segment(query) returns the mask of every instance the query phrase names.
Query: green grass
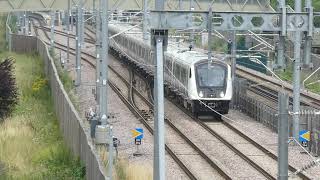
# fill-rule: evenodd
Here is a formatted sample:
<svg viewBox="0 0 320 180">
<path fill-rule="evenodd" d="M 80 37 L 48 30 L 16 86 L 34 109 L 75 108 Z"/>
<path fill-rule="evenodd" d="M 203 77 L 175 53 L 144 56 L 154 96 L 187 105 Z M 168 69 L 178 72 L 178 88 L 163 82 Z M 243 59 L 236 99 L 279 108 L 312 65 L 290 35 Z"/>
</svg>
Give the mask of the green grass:
<svg viewBox="0 0 320 180">
<path fill-rule="evenodd" d="M 12 33 L 17 33 L 18 32 L 17 23 L 17 16 L 12 15 L 10 21 L 9 20 L 9 25 L 11 29 Z"/>
<path fill-rule="evenodd" d="M 6 31 L 5 27 L 6 21 L 6 16 L 1 16 L 1 13 L 0 16 L 0 26 L 1 24 L 0 33 L 0 53 L 2 52 L 6 49 L 6 45 L 5 32 L 6 34 L 5 30 Z"/>
<path fill-rule="evenodd" d="M 210 45 L 213 51 L 222 52 L 227 52 L 227 42 L 224 40 L 214 36 L 212 36 L 212 43 Z M 201 36 L 197 35 L 195 37 L 195 43 L 196 47 L 202 48 L 204 49 L 208 49 L 208 44 L 207 44 L 203 46 L 202 47 Z"/>
<path fill-rule="evenodd" d="M 315 83 L 312 83 L 318 80 L 319 80 L 319 72 L 318 75 L 316 74 L 308 80 L 305 83 L 305 88 L 310 91 L 314 93 L 320 94 L 320 84 L 319 82 Z M 293 80 L 293 75 L 292 66 L 288 67 L 287 67 L 285 71 L 276 71 L 276 74 L 282 79 L 288 82 L 292 82 Z M 306 79 L 309 74 L 302 73 L 301 78 L 301 84 L 305 78 Z M 310 84 L 311 82 L 312 84 Z"/>
<path fill-rule="evenodd" d="M 84 179 L 84 167 L 77 158 L 74 158 L 72 154 L 65 145 L 60 134 L 57 118 L 55 115 L 51 96 L 51 92 L 44 74 L 42 61 L 37 55 L 24 55 L 1 53 L 0 58 L 3 58 L 9 55 L 16 57 L 15 68 L 17 83 L 19 90 L 19 102 L 11 117 L 7 118 L 0 126 L 0 162 L 2 169 L 0 179 Z"/>
</svg>

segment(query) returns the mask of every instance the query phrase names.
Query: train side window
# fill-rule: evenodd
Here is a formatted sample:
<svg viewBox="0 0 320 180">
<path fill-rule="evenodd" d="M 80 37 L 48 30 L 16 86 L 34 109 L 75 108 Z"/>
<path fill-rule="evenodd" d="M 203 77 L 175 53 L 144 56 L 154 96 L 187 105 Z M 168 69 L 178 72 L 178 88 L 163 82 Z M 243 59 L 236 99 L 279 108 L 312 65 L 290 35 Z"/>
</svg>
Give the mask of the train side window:
<svg viewBox="0 0 320 180">
<path fill-rule="evenodd" d="M 140 52 L 139 57 L 143 57 L 143 48 L 139 43 L 139 54 Z"/>
<path fill-rule="evenodd" d="M 187 72 L 187 71 L 184 66 L 182 66 L 181 71 L 181 80 L 184 86 L 185 84 L 186 86 L 186 82 L 187 74 L 186 76 Z"/>
<path fill-rule="evenodd" d="M 189 78 L 191 78 L 192 77 L 191 68 L 189 70 Z"/>
<path fill-rule="evenodd" d="M 175 62 L 175 66 L 174 73 L 175 79 L 179 79 L 180 70 L 180 66 L 176 63 Z"/>
</svg>

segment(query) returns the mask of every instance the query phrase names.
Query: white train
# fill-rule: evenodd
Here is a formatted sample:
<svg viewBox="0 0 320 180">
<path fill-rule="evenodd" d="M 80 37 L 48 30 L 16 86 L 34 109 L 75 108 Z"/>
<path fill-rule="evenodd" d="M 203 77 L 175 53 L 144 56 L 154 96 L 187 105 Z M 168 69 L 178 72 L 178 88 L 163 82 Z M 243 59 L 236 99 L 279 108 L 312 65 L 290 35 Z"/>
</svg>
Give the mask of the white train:
<svg viewBox="0 0 320 180">
<path fill-rule="evenodd" d="M 228 113 L 229 107 L 229 103 L 232 97 L 232 89 L 231 68 L 227 63 L 216 59 L 222 59 L 217 54 L 212 62 L 208 62 L 208 57 L 205 53 L 192 50 L 191 51 L 186 47 L 179 47 L 176 45 L 172 45 L 169 40 L 167 50 L 164 54 L 164 69 L 165 91 L 166 94 L 173 94 L 183 106 L 191 111 L 195 116 L 209 113 L 214 115 L 213 109 L 218 112 L 224 114 Z M 112 21 L 109 25 L 109 33 L 111 36 L 127 29 L 132 28 L 128 33 L 123 33 L 115 37 L 114 40 L 110 40 L 110 47 L 114 50 L 122 54 L 127 56 L 129 60 L 133 62 L 139 67 L 152 74 L 154 74 L 155 66 L 154 51 L 153 51 L 149 41 L 145 41 L 142 39 L 141 30 L 138 28 L 133 28 L 129 25 L 112 24 Z"/>
</svg>

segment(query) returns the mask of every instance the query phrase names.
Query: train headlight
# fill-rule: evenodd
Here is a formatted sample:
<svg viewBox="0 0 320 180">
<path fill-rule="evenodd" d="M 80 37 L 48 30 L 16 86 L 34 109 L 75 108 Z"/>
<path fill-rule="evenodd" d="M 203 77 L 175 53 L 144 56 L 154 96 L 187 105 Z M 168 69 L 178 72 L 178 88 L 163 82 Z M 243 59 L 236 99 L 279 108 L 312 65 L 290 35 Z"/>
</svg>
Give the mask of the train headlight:
<svg viewBox="0 0 320 180">
<path fill-rule="evenodd" d="M 220 93 L 220 97 L 224 97 L 225 95 L 223 91 Z"/>
<path fill-rule="evenodd" d="M 199 97 L 201 97 L 201 99 L 204 95 L 202 91 L 199 92 Z"/>
</svg>

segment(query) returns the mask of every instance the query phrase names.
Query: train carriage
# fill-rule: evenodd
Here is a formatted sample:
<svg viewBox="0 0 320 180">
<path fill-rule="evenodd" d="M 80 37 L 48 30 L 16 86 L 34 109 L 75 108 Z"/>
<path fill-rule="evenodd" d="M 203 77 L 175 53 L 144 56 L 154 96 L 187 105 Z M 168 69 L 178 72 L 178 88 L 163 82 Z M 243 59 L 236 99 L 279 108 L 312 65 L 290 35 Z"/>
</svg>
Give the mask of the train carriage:
<svg viewBox="0 0 320 180">
<path fill-rule="evenodd" d="M 232 97 L 232 89 L 231 68 L 227 63 L 216 59 L 223 59 L 216 54 L 214 60 L 209 62 L 208 59 L 207 54 L 193 50 L 189 51 L 187 47 L 179 47 L 169 42 L 167 50 L 164 54 L 164 69 L 165 91 L 166 94 L 174 95 L 184 107 L 190 110 L 196 115 L 200 115 L 209 113 L 212 114 L 213 110 L 223 114 L 228 113 L 229 107 L 229 103 Z M 153 75 L 155 71 L 155 64 L 154 53 L 149 41 L 147 42 L 142 39 L 141 30 L 128 25 L 120 24 L 115 24 L 109 23 L 109 32 L 111 36 L 127 29 L 133 29 L 128 33 L 122 33 L 114 38 L 114 41 L 110 41 L 111 48 L 125 55 L 138 66 Z"/>
</svg>

